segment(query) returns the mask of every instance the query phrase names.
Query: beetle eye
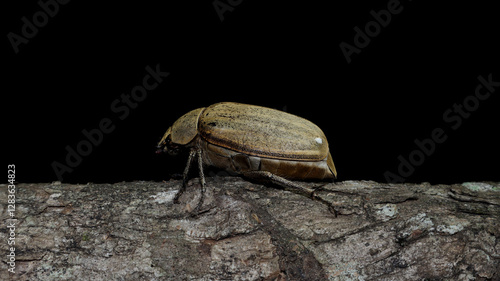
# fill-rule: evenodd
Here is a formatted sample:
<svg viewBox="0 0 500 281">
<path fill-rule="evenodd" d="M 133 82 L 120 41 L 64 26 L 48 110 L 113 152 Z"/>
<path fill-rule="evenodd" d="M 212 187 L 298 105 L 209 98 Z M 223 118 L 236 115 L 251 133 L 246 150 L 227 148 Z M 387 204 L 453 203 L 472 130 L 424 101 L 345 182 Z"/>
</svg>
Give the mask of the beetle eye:
<svg viewBox="0 0 500 281">
<path fill-rule="evenodd" d="M 178 146 L 174 144 L 170 143 L 172 145 L 167 145 L 167 151 L 169 155 L 176 155 L 178 154 L 180 150 L 179 146 Z"/>
</svg>

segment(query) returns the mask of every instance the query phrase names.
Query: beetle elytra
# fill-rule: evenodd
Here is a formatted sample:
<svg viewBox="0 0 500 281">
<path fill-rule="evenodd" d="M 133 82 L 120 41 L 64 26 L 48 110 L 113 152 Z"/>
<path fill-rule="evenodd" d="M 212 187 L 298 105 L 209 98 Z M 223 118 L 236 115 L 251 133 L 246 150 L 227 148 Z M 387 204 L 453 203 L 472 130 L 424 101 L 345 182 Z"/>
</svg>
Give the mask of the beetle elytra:
<svg viewBox="0 0 500 281">
<path fill-rule="evenodd" d="M 313 123 L 298 116 L 277 110 L 259 106 L 228 102 L 220 102 L 204 108 L 195 109 L 180 117 L 166 132 L 158 143 L 157 152 L 166 152 L 170 154 L 177 154 L 182 147 L 190 150 L 189 156 L 183 175 L 183 185 L 174 198 L 175 204 L 186 188 L 188 173 L 193 160 L 197 159 L 201 185 L 201 198 L 195 210 L 199 209 L 202 204 L 205 190 L 205 180 L 203 172 L 203 166 L 213 166 L 254 179 L 268 180 L 274 183 L 310 195 L 315 191 L 290 180 L 313 180 L 336 179 L 337 173 L 329 149 L 327 140 L 321 129 Z"/>
</svg>

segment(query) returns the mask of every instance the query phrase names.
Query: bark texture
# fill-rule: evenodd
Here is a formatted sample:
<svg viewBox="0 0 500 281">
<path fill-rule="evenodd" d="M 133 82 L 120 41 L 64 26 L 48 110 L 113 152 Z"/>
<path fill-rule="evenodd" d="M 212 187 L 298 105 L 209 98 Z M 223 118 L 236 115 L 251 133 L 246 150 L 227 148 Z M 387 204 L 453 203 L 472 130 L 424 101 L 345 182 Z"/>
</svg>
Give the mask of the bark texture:
<svg viewBox="0 0 500 281">
<path fill-rule="evenodd" d="M 285 190 L 249 182 L 237 177 L 207 177 L 207 192 L 200 214 L 193 217 L 189 213 L 199 200 L 199 184 L 197 178 L 191 181 L 179 204 L 173 204 L 172 200 L 181 183 L 178 179 L 167 182 L 125 182 L 113 184 L 18 184 L 16 197 L 15 228 L 16 267 L 14 274 L 8 272 L 7 262 L 9 229 L 1 227 L 0 237 L 3 261 L 0 265 L 0 280 L 480 280 L 500 280 L 500 183 L 467 183 L 452 185 L 408 184 L 385 184 L 367 181 L 348 181 L 329 184 L 317 193 L 317 201 Z M 0 185 L 0 214 L 3 222 L 7 220 L 7 185 Z"/>
</svg>

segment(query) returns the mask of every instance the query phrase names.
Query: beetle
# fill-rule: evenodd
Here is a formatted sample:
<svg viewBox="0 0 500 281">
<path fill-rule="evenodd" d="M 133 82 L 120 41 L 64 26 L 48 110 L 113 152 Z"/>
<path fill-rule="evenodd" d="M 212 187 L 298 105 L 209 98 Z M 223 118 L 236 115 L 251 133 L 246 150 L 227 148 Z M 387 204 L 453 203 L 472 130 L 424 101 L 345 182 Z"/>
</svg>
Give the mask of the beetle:
<svg viewBox="0 0 500 281">
<path fill-rule="evenodd" d="M 305 187 L 291 180 L 317 180 L 336 179 L 337 173 L 329 149 L 327 140 L 321 129 L 313 123 L 301 117 L 281 111 L 260 106 L 230 102 L 221 102 L 206 107 L 195 109 L 187 113 L 174 122 L 167 130 L 157 145 L 157 153 L 177 154 L 181 149 L 189 149 L 187 164 L 184 170 L 182 186 L 174 198 L 174 203 L 178 203 L 179 196 L 186 190 L 188 173 L 193 161 L 197 158 L 201 187 L 201 197 L 195 209 L 195 213 L 203 203 L 205 188 L 204 166 L 212 166 L 253 179 L 270 181 L 281 186 L 313 196 L 314 189 Z"/>
</svg>

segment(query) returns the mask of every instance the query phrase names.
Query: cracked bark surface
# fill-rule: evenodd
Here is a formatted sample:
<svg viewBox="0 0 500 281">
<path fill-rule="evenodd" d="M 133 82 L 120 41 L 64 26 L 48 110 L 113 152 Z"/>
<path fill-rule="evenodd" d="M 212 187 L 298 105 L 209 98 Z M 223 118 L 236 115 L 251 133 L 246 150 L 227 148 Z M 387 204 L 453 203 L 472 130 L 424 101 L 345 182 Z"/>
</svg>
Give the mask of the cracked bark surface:
<svg viewBox="0 0 500 281">
<path fill-rule="evenodd" d="M 127 182 L 112 184 L 18 184 L 16 198 L 16 274 L 8 273 L 5 259 L 8 249 L 7 242 L 1 243 L 3 261 L 0 265 L 0 280 L 257 280 L 500 280 L 500 183 L 467 183 L 452 185 L 408 184 L 385 184 L 366 181 L 348 181 L 329 184 L 317 193 L 322 202 L 287 191 L 249 182 L 237 177 L 207 177 L 207 191 L 201 214 L 195 217 L 188 214 L 200 199 L 198 179 L 193 179 L 177 205 L 172 200 L 181 183 L 178 179 L 166 182 Z M 0 185 L 1 221 L 7 220 L 7 198 L 6 185 Z M 8 231 L 4 226 L 0 233 L 0 241 L 7 241 Z"/>
</svg>

